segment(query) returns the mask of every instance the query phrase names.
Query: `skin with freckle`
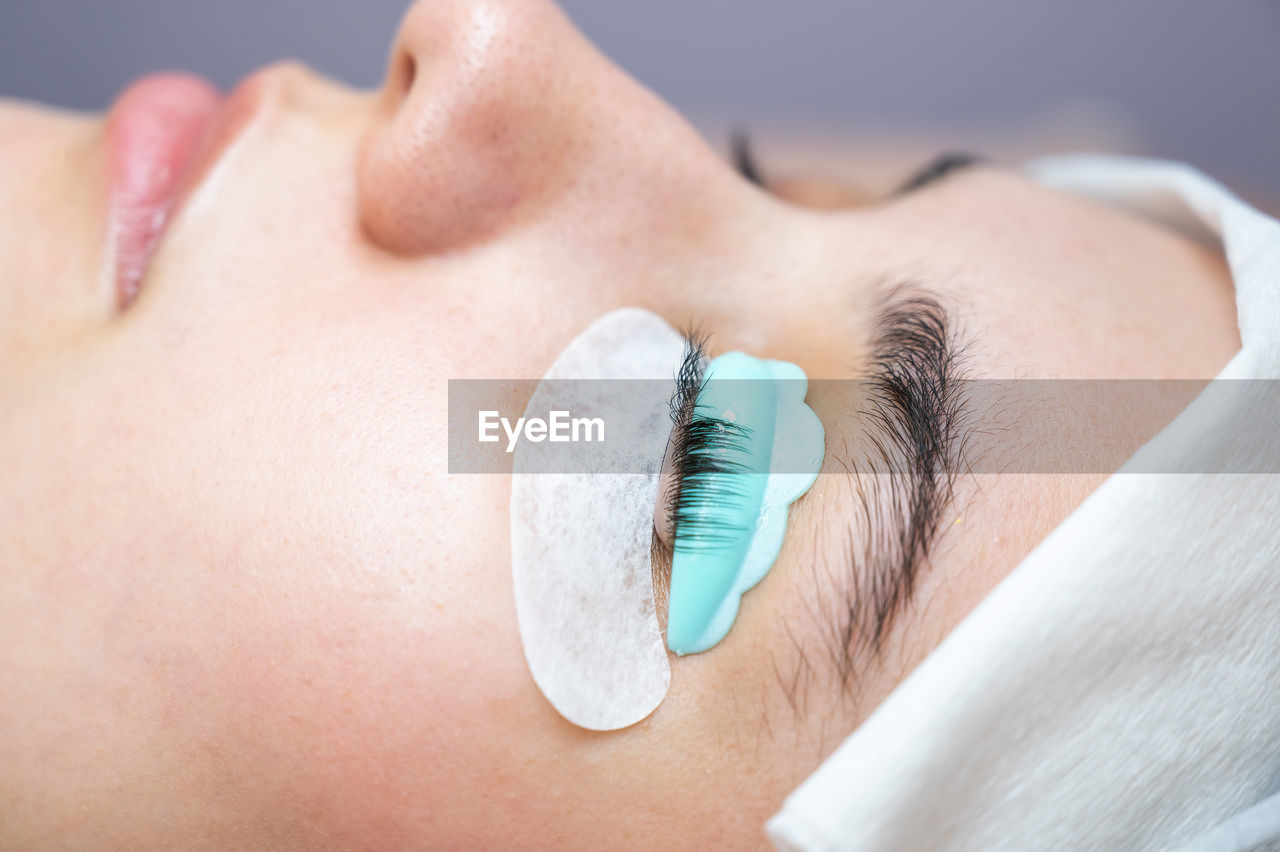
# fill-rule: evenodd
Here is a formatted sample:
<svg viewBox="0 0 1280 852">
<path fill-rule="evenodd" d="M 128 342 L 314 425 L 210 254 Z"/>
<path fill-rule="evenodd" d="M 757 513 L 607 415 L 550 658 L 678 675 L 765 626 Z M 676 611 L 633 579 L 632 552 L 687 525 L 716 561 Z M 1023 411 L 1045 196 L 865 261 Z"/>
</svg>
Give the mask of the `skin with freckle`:
<svg viewBox="0 0 1280 852">
<path fill-rule="evenodd" d="M 904 198 L 816 211 L 747 185 L 668 108 L 599 55 L 552 5 L 534 0 L 438 0 L 409 8 L 379 91 L 357 93 L 290 64 L 263 72 L 263 104 L 207 180 L 172 217 L 134 303 L 122 313 L 100 287 L 104 228 L 102 119 L 6 102 L 0 110 L 0 691 L 0 845 L 7 848 L 412 849 L 471 848 L 748 848 L 764 846 L 763 824 L 785 797 L 1018 561 L 1099 483 L 1099 476 L 975 476 L 958 482 L 957 502 L 909 609 L 896 619 L 880 656 L 860 660 L 855 689 L 842 691 L 825 662 L 834 608 L 819 575 L 841 572 L 823 542 L 847 530 L 857 481 L 825 476 L 793 508 L 789 533 L 774 569 L 744 600 L 734 631 L 711 652 L 673 660 L 670 694 L 652 717 L 620 733 L 594 734 L 565 723 L 539 693 L 524 663 L 511 596 L 506 477 L 447 474 L 447 380 L 538 377 L 578 331 L 609 310 L 632 304 L 710 333 L 712 354 L 733 349 L 798 363 L 812 379 L 853 377 L 866 358 L 876 287 L 886 280 L 923 281 L 955 306 L 973 376 L 1211 378 L 1238 348 L 1232 292 L 1222 259 L 1180 237 L 996 168 L 976 168 Z M 833 440 L 859 440 L 846 409 L 816 388 L 808 398 Z"/>
</svg>

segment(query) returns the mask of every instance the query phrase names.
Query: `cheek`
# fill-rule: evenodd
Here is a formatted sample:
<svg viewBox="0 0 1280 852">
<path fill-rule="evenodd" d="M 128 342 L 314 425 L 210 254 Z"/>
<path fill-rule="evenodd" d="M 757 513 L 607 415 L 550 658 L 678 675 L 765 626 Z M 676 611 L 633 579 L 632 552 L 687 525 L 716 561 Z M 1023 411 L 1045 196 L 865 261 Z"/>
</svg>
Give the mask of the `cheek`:
<svg viewBox="0 0 1280 852">
<path fill-rule="evenodd" d="M 397 341 L 382 350 L 324 334 L 284 357 L 250 334 L 201 343 L 193 333 L 179 348 L 138 358 L 151 372 L 133 372 L 118 399 L 109 379 L 94 383 L 112 442 L 110 454 L 93 445 L 78 448 L 104 470 L 81 469 L 96 493 L 117 495 L 111 523 L 92 530 L 103 551 L 112 551 L 111 586 L 130 590 L 113 621 L 121 684 L 139 684 L 145 713 L 129 712 L 127 725 L 158 744 L 157 772 L 180 778 L 183 800 L 202 810 L 226 810 L 253 830 L 366 848 L 407 847 L 411 838 L 444 837 L 453 826 L 490 826 L 495 802 L 515 790 L 532 800 L 541 765 L 557 765 L 547 732 L 558 719 L 538 694 L 523 661 L 511 592 L 507 513 L 510 485 L 505 477 L 447 475 L 442 399 L 432 395 L 444 380 L 414 372 Z M 230 361 L 212 353 L 231 350 L 242 356 Z"/>
<path fill-rule="evenodd" d="M 321 825 L 327 838 L 340 837 L 357 847 L 402 846 L 415 837 L 448 837 L 456 827 L 492 824 L 491 810 L 514 789 L 539 777 L 539 745 L 547 730 L 547 712 L 524 667 L 510 592 L 505 536 L 497 532 L 495 507 L 505 507 L 504 480 L 478 477 L 450 488 L 447 504 L 433 481 L 423 485 L 426 530 L 411 533 L 377 524 L 379 536 L 400 534 L 392 548 L 332 530 L 319 532 L 301 549 L 287 556 L 270 540 L 249 547 L 243 557 L 254 574 L 205 595 L 203 611 L 223 614 L 199 623 L 201 655 L 217 662 L 186 673 L 191 687 L 171 696 L 165 715 L 184 729 L 183 750 L 219 782 L 209 793 L 214 801 L 254 788 L 264 830 Z M 366 506 L 344 508 L 362 517 Z"/>
</svg>

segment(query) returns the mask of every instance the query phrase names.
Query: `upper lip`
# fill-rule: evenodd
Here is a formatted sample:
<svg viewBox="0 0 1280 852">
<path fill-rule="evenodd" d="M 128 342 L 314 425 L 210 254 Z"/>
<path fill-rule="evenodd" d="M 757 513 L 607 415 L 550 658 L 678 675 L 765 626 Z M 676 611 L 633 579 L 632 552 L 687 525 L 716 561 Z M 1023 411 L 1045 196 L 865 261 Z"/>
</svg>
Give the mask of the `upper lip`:
<svg viewBox="0 0 1280 852">
<path fill-rule="evenodd" d="M 118 308 L 127 307 L 137 296 L 152 259 L 174 217 L 240 133 L 260 110 L 269 74 L 260 71 L 243 81 L 226 99 L 217 94 L 210 83 L 188 75 L 171 74 L 146 77 L 129 86 L 112 107 L 105 126 L 108 167 L 108 213 L 107 262 Z"/>
</svg>

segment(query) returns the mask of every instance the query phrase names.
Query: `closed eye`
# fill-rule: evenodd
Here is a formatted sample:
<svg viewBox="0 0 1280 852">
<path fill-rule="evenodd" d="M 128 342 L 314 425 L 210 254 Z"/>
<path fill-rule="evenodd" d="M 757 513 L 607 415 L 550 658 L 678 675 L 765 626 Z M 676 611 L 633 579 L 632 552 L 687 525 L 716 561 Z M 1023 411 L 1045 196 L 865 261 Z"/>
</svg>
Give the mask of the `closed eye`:
<svg viewBox="0 0 1280 852">
<path fill-rule="evenodd" d="M 985 158 L 972 153 L 957 151 L 947 151 L 934 156 L 922 167 L 918 169 L 894 192 L 893 196 L 902 196 L 934 184 L 953 174 L 982 164 Z M 730 156 L 733 167 L 745 180 L 763 189 L 769 188 L 751 144 L 748 132 L 739 127 L 732 132 L 730 140 Z"/>
<path fill-rule="evenodd" d="M 731 157 L 734 168 L 741 176 L 749 182 L 761 188 L 767 188 L 766 183 L 760 170 L 752 149 L 748 133 L 744 129 L 738 128 L 733 131 L 730 141 Z"/>
<path fill-rule="evenodd" d="M 935 183 L 956 172 L 970 168 L 983 162 L 982 158 L 973 154 L 962 152 L 943 152 L 932 159 L 926 165 L 915 172 L 894 194 L 900 196 L 916 191 Z"/>
</svg>

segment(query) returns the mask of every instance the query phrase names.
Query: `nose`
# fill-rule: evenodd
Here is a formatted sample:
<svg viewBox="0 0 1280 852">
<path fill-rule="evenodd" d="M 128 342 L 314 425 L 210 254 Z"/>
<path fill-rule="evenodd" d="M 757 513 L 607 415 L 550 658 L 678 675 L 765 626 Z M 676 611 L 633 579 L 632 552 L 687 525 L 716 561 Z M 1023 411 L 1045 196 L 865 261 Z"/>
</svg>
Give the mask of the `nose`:
<svg viewBox="0 0 1280 852">
<path fill-rule="evenodd" d="M 541 0 L 424 0 L 409 8 L 395 42 L 376 117 L 363 142 L 358 165 L 359 212 L 366 235 L 386 250 L 404 255 L 447 252 L 489 238 L 546 203 L 589 138 L 581 131 L 591 76 L 583 67 L 593 59 L 590 47 L 555 5 Z"/>
</svg>

